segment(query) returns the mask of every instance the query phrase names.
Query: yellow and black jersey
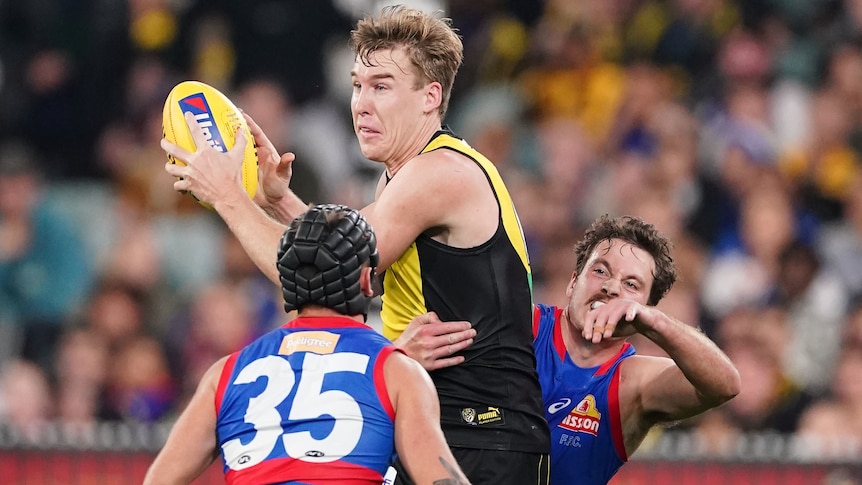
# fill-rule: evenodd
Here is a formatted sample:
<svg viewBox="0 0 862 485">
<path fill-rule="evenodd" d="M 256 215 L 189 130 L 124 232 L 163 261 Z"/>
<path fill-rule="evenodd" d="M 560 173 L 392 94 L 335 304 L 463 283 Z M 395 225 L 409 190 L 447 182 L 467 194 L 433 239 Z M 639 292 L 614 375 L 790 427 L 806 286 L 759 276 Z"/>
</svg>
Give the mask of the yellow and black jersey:
<svg viewBox="0 0 862 485">
<path fill-rule="evenodd" d="M 454 248 L 422 234 L 383 275 L 382 316 L 385 335 L 394 341 L 413 318 L 428 311 L 435 311 L 442 321 L 469 320 L 477 332 L 474 343 L 462 352 L 466 360 L 463 364 L 431 372 L 441 402 L 441 424 L 450 446 L 545 453 L 549 450 L 549 432 L 544 416 L 532 342 L 532 293 L 531 272 L 524 238 L 512 200 L 495 166 L 486 158 L 448 131 L 439 131 L 422 152 L 442 149 L 454 150 L 473 160 L 485 173 L 498 202 L 500 217 L 497 231 L 487 242 L 473 248 Z"/>
</svg>

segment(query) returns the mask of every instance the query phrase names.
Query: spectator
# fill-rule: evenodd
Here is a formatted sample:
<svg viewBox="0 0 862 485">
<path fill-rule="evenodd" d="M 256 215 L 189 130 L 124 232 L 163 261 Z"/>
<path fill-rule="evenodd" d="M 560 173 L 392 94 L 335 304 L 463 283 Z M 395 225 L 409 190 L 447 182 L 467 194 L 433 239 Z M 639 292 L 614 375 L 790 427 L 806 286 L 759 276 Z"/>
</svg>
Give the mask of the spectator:
<svg viewBox="0 0 862 485">
<path fill-rule="evenodd" d="M 84 244 L 73 223 L 45 201 L 43 180 L 39 171 L 40 160 L 31 148 L 19 141 L 9 140 L 0 145 L 0 312 L 17 324 L 23 336 L 20 355 L 49 371 L 59 336 L 70 315 L 79 308 L 86 296 L 92 283 L 94 270 Z"/>
<path fill-rule="evenodd" d="M 778 278 L 780 252 L 798 235 L 795 209 L 789 195 L 776 177 L 760 177 L 755 181 L 745 183 L 758 183 L 757 190 L 749 190 L 741 202 L 738 232 L 729 234 L 724 243 L 724 248 L 716 250 L 705 268 L 701 296 L 708 318 L 719 319 L 735 308 L 747 305 L 764 305 L 768 300 L 769 292 Z"/>
<path fill-rule="evenodd" d="M 71 430 L 83 432 L 90 430 L 99 422 L 116 420 L 121 417 L 112 411 L 108 405 L 105 393 L 109 374 L 113 366 L 107 340 L 97 332 L 87 328 L 71 328 L 65 332 L 61 339 L 54 365 L 53 380 L 55 384 L 57 407 L 56 419 Z"/>
<path fill-rule="evenodd" d="M 123 343 L 113 355 L 110 363 L 111 367 L 106 385 L 107 401 L 112 412 L 123 419 L 136 422 L 156 422 L 173 410 L 177 391 L 165 352 L 159 341 L 149 336 L 141 335 Z"/>
<path fill-rule="evenodd" d="M 798 386 L 813 394 L 820 394 L 825 391 L 830 380 L 841 343 L 841 330 L 848 308 L 848 293 L 835 273 L 824 268 L 813 247 L 796 239 L 783 249 L 779 258 L 780 265 L 773 296 L 776 303 L 786 308 L 790 335 L 789 345 L 783 359 L 785 371 L 790 379 Z"/>
<path fill-rule="evenodd" d="M 828 271 L 833 272 L 839 277 L 852 299 L 862 296 L 862 172 L 853 177 L 848 191 L 843 200 L 843 209 L 844 217 L 840 220 L 825 224 L 819 233 L 816 243 L 819 252 Z"/>
<path fill-rule="evenodd" d="M 782 356 L 777 354 L 768 344 L 749 337 L 746 341 L 727 346 L 727 353 L 738 369 L 743 383 L 738 396 L 729 402 L 723 411 L 729 418 L 727 424 L 744 432 L 754 432 L 769 431 L 788 434 L 795 431 L 802 412 L 812 402 L 812 396 L 793 383 L 784 372 Z M 768 324 L 767 318 L 781 318 L 781 314 L 754 313 L 748 325 Z M 775 322 L 780 325 L 787 322 Z"/>
<path fill-rule="evenodd" d="M 831 384 L 831 394 L 815 402 L 803 413 L 797 430 L 805 446 L 803 450 L 809 458 L 830 459 L 857 458 L 862 451 L 862 348 L 858 342 L 850 342 L 842 348 Z"/>
<path fill-rule="evenodd" d="M 44 435 L 46 426 L 54 417 L 54 398 L 47 375 L 44 370 L 35 364 L 25 360 L 17 359 L 6 362 L 0 369 L 0 422 L 8 426 L 11 433 L 26 444 L 37 444 Z"/>
<path fill-rule="evenodd" d="M 177 315 L 177 320 L 172 322 L 167 334 L 169 348 L 177 361 L 172 362 L 180 377 L 181 401 L 189 397 L 207 369 L 222 356 L 240 349 L 260 335 L 254 316 L 251 302 L 240 288 L 219 279 L 195 294 L 186 312 Z"/>
<path fill-rule="evenodd" d="M 279 152 L 294 152 L 298 159 L 308 162 L 292 166 L 297 194 L 300 198 L 311 202 L 329 200 L 328 193 L 332 193 L 334 187 L 329 187 L 324 191 L 323 181 L 331 181 L 335 177 L 326 177 L 334 172 L 344 172 L 345 167 L 328 167 L 325 162 L 306 154 L 307 143 L 296 137 L 296 125 L 304 120 L 298 118 L 289 93 L 277 80 L 265 78 L 247 80 L 237 88 L 234 100 L 237 106 L 247 113 L 254 113 L 255 120 L 264 132 L 270 134 L 270 139 Z"/>
</svg>

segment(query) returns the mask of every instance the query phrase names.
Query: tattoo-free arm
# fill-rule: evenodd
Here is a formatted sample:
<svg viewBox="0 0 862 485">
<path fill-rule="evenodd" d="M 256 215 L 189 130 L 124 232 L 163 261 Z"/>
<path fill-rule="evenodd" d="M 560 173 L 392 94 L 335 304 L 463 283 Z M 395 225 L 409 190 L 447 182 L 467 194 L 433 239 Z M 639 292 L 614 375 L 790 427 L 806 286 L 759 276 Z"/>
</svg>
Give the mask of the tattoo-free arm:
<svg viewBox="0 0 862 485">
<path fill-rule="evenodd" d="M 731 361 L 717 345 L 699 330 L 665 314 L 656 308 L 639 306 L 635 312 L 635 325 L 639 332 L 654 342 L 668 354 L 670 359 L 644 356 L 628 364 L 636 373 L 643 414 L 651 421 L 671 421 L 688 418 L 715 407 L 731 399 L 739 393 L 741 383 L 739 373 Z"/>
<path fill-rule="evenodd" d="M 216 431 L 215 391 L 226 357 L 217 362 L 206 372 L 189 403 L 174 425 L 165 444 L 148 470 L 144 480 L 144 485 L 182 485 L 189 484 L 209 467 L 218 455 Z"/>
<path fill-rule="evenodd" d="M 446 442 L 440 426 L 440 416 L 438 396 L 429 376 L 419 363 L 398 352 L 392 352 L 384 365 L 384 373 L 388 389 L 396 415 L 395 422 L 395 444 L 398 455 L 414 482 L 418 485 L 430 484 L 441 485 L 465 485 L 470 483 L 460 469 Z"/>
</svg>

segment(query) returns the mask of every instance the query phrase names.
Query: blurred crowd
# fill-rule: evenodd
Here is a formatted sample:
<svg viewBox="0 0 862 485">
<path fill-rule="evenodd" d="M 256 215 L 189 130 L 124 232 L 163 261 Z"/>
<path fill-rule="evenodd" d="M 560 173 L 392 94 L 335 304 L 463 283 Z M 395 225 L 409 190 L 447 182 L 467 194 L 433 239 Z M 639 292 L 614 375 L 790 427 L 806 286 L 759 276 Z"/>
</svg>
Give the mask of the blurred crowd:
<svg viewBox="0 0 862 485">
<path fill-rule="evenodd" d="M 446 12 L 464 39 L 466 60 L 455 85 L 447 125 L 497 164 L 515 200 L 531 254 L 536 301 L 559 305 L 574 266 L 572 245 L 593 218 L 606 213 L 639 215 L 670 236 L 682 279 L 659 306 L 684 321 L 695 322 L 728 353 L 743 375 L 743 391 L 728 404 L 680 426 L 694 432 L 716 453 L 726 452 L 741 433 L 771 431 L 805 437 L 819 454 L 862 449 L 862 0 L 425 0 L 405 3 Z M 264 279 L 217 216 L 173 189 L 159 144 L 164 98 L 176 82 L 195 78 L 220 88 L 263 127 L 279 150 L 297 153 L 292 186 L 304 200 L 362 206 L 369 202 L 382 167 L 363 159 L 354 140 L 349 112 L 351 58 L 346 38 L 356 18 L 385 4 L 374 0 L 130 0 L 123 2 L 48 0 L 0 2 L 0 420 L 33 440 L 45 422 L 161 421 L 175 417 L 210 363 L 286 320 L 276 286 Z M 658 348 L 635 338 L 639 353 L 661 355 Z"/>
</svg>

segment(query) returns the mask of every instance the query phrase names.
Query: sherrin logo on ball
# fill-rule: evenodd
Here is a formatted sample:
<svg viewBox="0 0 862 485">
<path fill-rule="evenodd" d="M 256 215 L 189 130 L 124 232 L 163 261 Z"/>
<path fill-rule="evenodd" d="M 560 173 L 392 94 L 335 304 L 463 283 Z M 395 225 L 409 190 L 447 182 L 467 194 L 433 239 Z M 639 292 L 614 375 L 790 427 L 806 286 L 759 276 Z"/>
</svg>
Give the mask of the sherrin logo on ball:
<svg viewBox="0 0 862 485">
<path fill-rule="evenodd" d="M 225 153 L 235 145 L 237 128 L 242 129 L 248 141 L 245 151 L 242 169 L 242 184 L 249 196 L 254 198 L 258 185 L 258 160 L 256 147 L 248 126 L 239 109 L 222 93 L 210 85 L 197 81 L 183 81 L 172 89 L 166 100 L 163 112 L 163 132 L 165 139 L 190 152 L 195 152 L 197 147 L 184 117 L 187 112 L 192 114 L 199 125 L 210 148 Z M 170 163 L 184 165 L 183 161 L 167 154 Z M 192 195 L 199 203 L 208 208 L 212 208 Z"/>
</svg>

